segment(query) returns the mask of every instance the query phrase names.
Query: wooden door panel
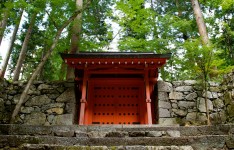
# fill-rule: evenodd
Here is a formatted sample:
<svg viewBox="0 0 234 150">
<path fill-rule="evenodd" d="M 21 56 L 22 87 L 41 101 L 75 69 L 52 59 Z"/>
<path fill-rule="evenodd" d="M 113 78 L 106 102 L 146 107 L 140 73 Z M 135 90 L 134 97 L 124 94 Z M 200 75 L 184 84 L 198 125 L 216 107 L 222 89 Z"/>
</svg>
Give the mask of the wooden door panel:
<svg viewBox="0 0 234 150">
<path fill-rule="evenodd" d="M 140 105 L 144 99 L 143 95 L 144 91 L 142 90 L 143 88 L 143 82 L 139 82 L 142 84 L 136 83 L 129 83 L 125 81 L 114 82 L 106 80 L 102 80 L 106 82 L 90 82 L 89 87 L 90 90 L 89 95 L 90 101 L 92 101 L 91 106 L 89 105 L 91 107 L 92 112 L 92 116 L 90 116 L 92 121 L 87 124 L 138 124 L 142 123 L 140 116 Z"/>
</svg>

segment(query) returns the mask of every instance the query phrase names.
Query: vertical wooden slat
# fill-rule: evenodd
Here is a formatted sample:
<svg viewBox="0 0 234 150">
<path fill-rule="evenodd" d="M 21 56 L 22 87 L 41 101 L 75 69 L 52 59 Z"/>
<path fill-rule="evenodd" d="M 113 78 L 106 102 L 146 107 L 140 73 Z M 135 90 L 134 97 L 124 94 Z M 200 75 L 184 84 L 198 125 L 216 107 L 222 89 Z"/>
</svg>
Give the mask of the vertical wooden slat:
<svg viewBox="0 0 234 150">
<path fill-rule="evenodd" d="M 87 71 L 87 64 L 85 67 L 83 79 L 82 92 L 82 94 L 80 102 L 81 103 L 80 110 L 79 125 L 84 125 L 85 119 L 85 107 L 87 100 L 86 101 L 87 86 L 87 78 L 88 80 Z"/>
</svg>

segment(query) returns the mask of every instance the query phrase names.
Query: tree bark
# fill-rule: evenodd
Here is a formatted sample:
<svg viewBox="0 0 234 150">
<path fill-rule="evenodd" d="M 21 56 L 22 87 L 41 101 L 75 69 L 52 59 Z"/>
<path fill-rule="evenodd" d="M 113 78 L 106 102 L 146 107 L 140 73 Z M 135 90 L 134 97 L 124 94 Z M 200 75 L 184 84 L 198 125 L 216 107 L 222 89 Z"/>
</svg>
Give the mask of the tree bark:
<svg viewBox="0 0 234 150">
<path fill-rule="evenodd" d="M 0 46 L 2 41 L 2 40 L 4 36 L 4 32 L 6 27 L 9 14 L 9 10 L 7 8 L 3 14 L 3 18 L 0 22 Z"/>
<path fill-rule="evenodd" d="M 79 45 L 82 23 L 82 13 L 81 13 L 79 14 L 78 14 L 74 21 L 72 28 L 71 42 L 70 51 L 68 51 L 72 54 L 76 53 L 80 51 Z M 67 72 L 66 79 L 69 80 L 73 80 L 75 77 L 74 73 L 74 69 L 68 66 L 67 67 Z M 81 9 L 83 6 L 83 0 L 76 0 L 76 6 L 77 10 Z"/>
<path fill-rule="evenodd" d="M 36 20 L 37 13 L 33 13 L 32 18 L 31 16 L 29 27 L 26 34 L 23 44 L 22 48 L 21 49 L 19 57 L 17 61 L 16 68 L 15 66 L 13 81 L 17 81 L 19 80 L 20 72 L 21 68 L 26 56 L 27 48 L 31 35 L 33 28 L 34 25 Z"/>
<path fill-rule="evenodd" d="M 191 0 L 192 4 L 192 6 L 196 20 L 197 26 L 198 26 L 198 30 L 202 40 L 203 44 L 205 45 L 209 44 L 209 39 L 206 27 L 206 25 L 203 18 L 202 12 L 200 8 L 200 6 L 198 0 Z"/>
<path fill-rule="evenodd" d="M 22 9 L 19 16 L 19 20 L 18 18 L 13 32 L 12 35 L 9 47 L 7 51 L 6 57 L 5 58 L 3 62 L 2 69 L 0 73 L 0 78 L 4 78 L 4 77 L 7 67 L 10 57 L 11 54 L 13 49 L 14 44 L 16 37 L 19 27 L 20 21 L 22 17 L 23 13 L 23 11 Z"/>
<path fill-rule="evenodd" d="M 22 105 L 25 101 L 25 99 L 30 88 L 30 87 L 40 71 L 44 65 L 45 63 L 48 59 L 56 46 L 58 42 L 62 32 L 76 17 L 79 14 L 84 10 L 82 8 L 81 10 L 77 10 L 61 27 L 60 30 L 59 28 L 54 39 L 54 41 L 50 48 L 47 52 L 42 60 L 36 68 L 28 82 L 25 88 L 20 97 L 20 99 L 18 103 L 16 105 L 11 117 L 11 122 L 12 124 L 15 120 L 16 115 L 17 116 L 20 109 Z M 89 0 L 85 8 L 87 7 L 90 2 Z"/>
</svg>

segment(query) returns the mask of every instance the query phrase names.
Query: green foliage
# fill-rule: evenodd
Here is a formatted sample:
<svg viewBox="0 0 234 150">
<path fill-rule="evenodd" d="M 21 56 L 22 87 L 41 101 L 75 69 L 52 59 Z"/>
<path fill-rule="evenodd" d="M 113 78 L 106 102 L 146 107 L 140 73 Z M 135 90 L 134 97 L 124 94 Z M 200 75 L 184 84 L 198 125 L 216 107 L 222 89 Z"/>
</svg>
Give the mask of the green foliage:
<svg viewBox="0 0 234 150">
<path fill-rule="evenodd" d="M 161 70 L 162 78 L 166 80 L 201 79 L 199 78 L 217 79 L 224 73 L 228 72 L 234 68 L 234 8 L 234 0 L 200 0 L 202 10 L 205 17 L 205 21 L 208 29 L 211 46 L 207 47 L 202 45 L 199 39 L 199 35 L 190 0 L 177 0 L 173 1 L 169 0 L 157 1 L 133 0 L 104 0 L 106 1 L 93 0 L 89 7 L 83 12 L 81 21 L 82 27 L 81 37 L 79 41 L 80 51 L 102 51 L 107 47 L 113 39 L 113 31 L 110 22 L 113 21 L 119 24 L 121 31 L 118 36 L 119 37 L 118 46 L 119 50 L 125 52 L 143 52 L 166 53 L 172 53 L 172 57 L 168 62 L 166 67 Z M 13 71 L 23 42 L 30 18 L 33 13 L 37 12 L 37 18 L 29 44 L 26 58 L 24 64 L 22 79 L 28 79 L 34 68 L 41 60 L 43 56 L 48 50 L 52 43 L 57 30 L 71 15 L 76 9 L 75 1 L 53 0 L 14 0 L 12 1 L 4 1 L 1 4 L 0 14 L 9 8 L 10 12 L 8 22 L 8 33 L 10 30 L 10 26 L 15 25 L 20 10 L 25 10 L 26 14 L 24 23 L 18 36 L 11 57 L 10 70 Z M 42 72 L 38 75 L 38 79 L 45 80 L 57 80 L 61 78 L 62 62 L 59 53 L 63 52 L 67 52 L 70 47 L 71 31 L 72 23 L 64 32 L 54 52 L 46 63 Z"/>
</svg>

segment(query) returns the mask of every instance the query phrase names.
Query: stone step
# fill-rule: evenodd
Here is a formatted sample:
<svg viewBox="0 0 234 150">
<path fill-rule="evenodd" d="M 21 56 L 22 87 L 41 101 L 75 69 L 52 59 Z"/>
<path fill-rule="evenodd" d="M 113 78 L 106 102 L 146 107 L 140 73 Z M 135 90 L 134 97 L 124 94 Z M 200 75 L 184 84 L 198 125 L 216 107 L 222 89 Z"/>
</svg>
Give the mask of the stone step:
<svg viewBox="0 0 234 150">
<path fill-rule="evenodd" d="M 39 144 L 24 144 L 17 149 L 20 150 L 32 150 L 45 149 L 56 150 L 60 149 L 73 150 L 109 150 L 194 150 L 192 146 L 144 146 L 140 145 L 132 146 L 76 146 L 69 146 L 57 145 Z"/>
<path fill-rule="evenodd" d="M 208 135 L 223 135 L 234 134 L 234 124 L 227 125 L 205 126 L 192 126 L 186 127 L 176 126 L 164 127 L 156 125 L 149 126 L 145 125 L 139 125 L 131 126 L 123 125 L 125 126 L 120 125 L 110 126 L 80 126 L 76 125 L 70 126 L 36 126 L 28 125 L 6 124 L 0 124 L 0 135 L 49 135 L 54 136 L 71 137 L 75 136 L 82 137 L 135 137 L 173 137 L 193 136 Z"/>
<path fill-rule="evenodd" d="M 212 135 L 198 136 L 176 137 L 118 137 L 93 138 L 81 137 L 67 137 L 45 136 L 40 136 L 18 135 L 0 135 L 0 148 L 9 147 L 19 147 L 24 144 L 39 144 L 70 146 L 105 146 L 109 147 L 118 146 L 170 146 L 191 146 L 196 149 L 206 149 L 211 148 L 222 149 L 225 147 L 232 149 L 234 148 L 234 135 Z"/>
</svg>

